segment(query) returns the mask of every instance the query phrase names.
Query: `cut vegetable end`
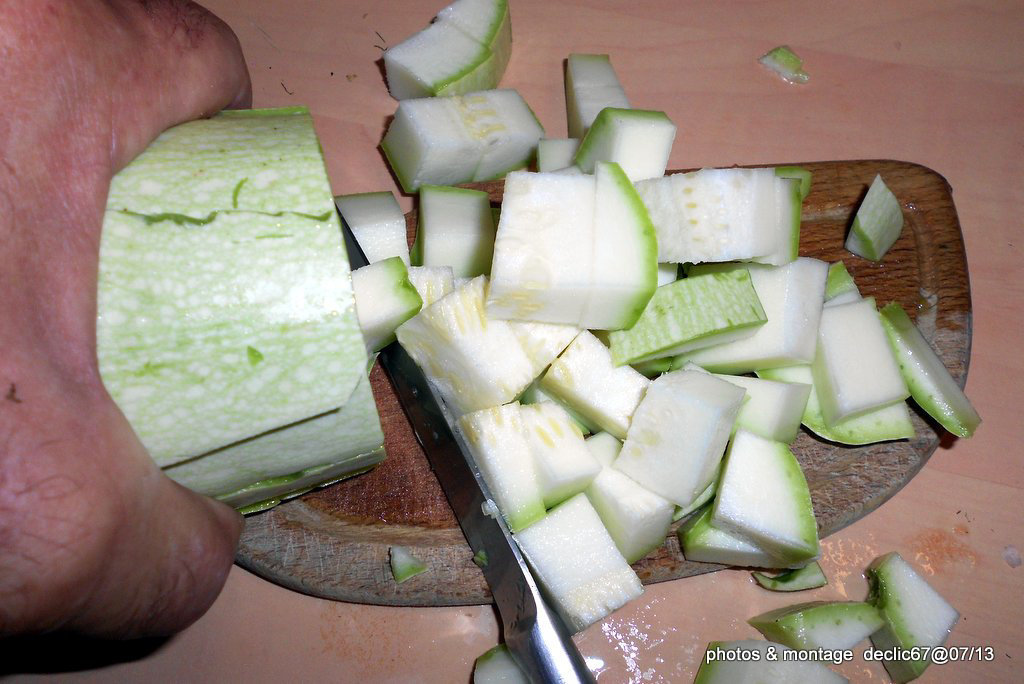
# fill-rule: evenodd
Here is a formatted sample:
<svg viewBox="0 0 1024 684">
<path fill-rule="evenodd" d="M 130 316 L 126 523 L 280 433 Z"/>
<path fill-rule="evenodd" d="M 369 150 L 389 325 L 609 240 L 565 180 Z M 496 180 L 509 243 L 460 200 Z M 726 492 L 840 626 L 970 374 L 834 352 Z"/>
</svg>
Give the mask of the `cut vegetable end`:
<svg viewBox="0 0 1024 684">
<path fill-rule="evenodd" d="M 898 200 L 885 184 L 880 175 L 876 175 L 856 214 L 845 244 L 846 249 L 859 256 L 875 261 L 880 261 L 898 238 L 903 226 L 903 214 Z"/>
<path fill-rule="evenodd" d="M 785 81 L 792 84 L 802 84 L 809 81 L 809 76 L 803 69 L 803 60 L 799 57 L 787 46 L 778 46 L 761 57 L 758 61 L 763 65 L 776 73 Z"/>
<path fill-rule="evenodd" d="M 402 583 L 417 575 L 426 572 L 427 566 L 413 555 L 407 548 L 399 546 L 392 546 L 390 549 L 390 564 L 393 576 L 397 584 Z"/>
<path fill-rule="evenodd" d="M 819 563 L 815 561 L 802 568 L 794 569 L 775 576 L 770 576 L 761 572 L 752 573 L 753 578 L 762 587 L 771 591 L 788 592 L 799 591 L 821 587 L 826 585 L 828 581 Z"/>
</svg>

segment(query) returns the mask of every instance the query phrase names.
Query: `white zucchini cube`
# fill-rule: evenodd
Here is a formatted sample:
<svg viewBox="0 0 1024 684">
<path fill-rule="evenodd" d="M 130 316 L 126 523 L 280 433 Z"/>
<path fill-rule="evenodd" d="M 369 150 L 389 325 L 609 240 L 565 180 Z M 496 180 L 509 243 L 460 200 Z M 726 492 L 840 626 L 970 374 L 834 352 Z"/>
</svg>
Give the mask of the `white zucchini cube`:
<svg viewBox="0 0 1024 684">
<path fill-rule="evenodd" d="M 772 169 L 708 168 L 693 172 L 648 178 L 637 182 L 636 188 L 649 213 L 658 235 L 659 261 L 685 263 L 717 262 L 762 257 L 773 253 L 778 245 L 776 201 L 776 177 Z"/>
<path fill-rule="evenodd" d="M 494 67 L 497 73 L 496 85 L 505 71 L 511 55 L 512 37 L 508 0 L 457 0 L 438 12 L 437 22 L 447 22 L 453 24 L 465 33 L 489 48 L 494 55 Z"/>
<path fill-rule="evenodd" d="M 767 439 L 790 444 L 795 440 L 812 386 L 808 384 L 783 382 L 743 376 L 715 375 L 719 378 L 745 389 L 748 399 L 741 408 L 736 420 L 734 429 L 743 428 Z"/>
<path fill-rule="evenodd" d="M 621 451 L 622 443 L 612 435 L 606 432 L 597 432 L 586 438 L 585 443 L 587 447 L 596 460 L 604 467 L 611 466 Z"/>
<path fill-rule="evenodd" d="M 339 211 L 351 230 L 369 263 L 373 263 L 397 255 L 408 266 L 410 262 L 405 217 L 393 194 L 387 191 L 352 194 L 336 196 L 335 203 Z"/>
<path fill-rule="evenodd" d="M 870 637 L 876 648 L 884 650 L 895 648 L 934 647 L 943 645 L 959 619 L 959 613 L 895 551 L 875 559 L 868 569 L 869 599 L 881 612 L 886 624 Z M 883 661 L 894 682 L 905 682 L 919 677 L 932 661 L 921 659 Z"/>
<path fill-rule="evenodd" d="M 581 142 L 579 138 L 549 139 L 539 140 L 537 151 L 537 171 L 542 172 L 550 172 L 572 166 L 575 155 Z"/>
<path fill-rule="evenodd" d="M 582 139 L 600 112 L 607 107 L 625 109 L 631 107 L 607 54 L 569 54 L 566 65 L 565 86 L 568 132 L 570 137 Z"/>
<path fill-rule="evenodd" d="M 727 453 L 714 504 L 711 525 L 747 538 L 787 564 L 796 564 L 815 559 L 819 552 L 817 528 L 808 487 L 799 463 L 785 444 L 765 439 L 745 430 L 738 430 Z"/>
<path fill-rule="evenodd" d="M 445 186 L 423 185 L 419 191 L 419 205 L 417 234 L 411 253 L 412 264 L 419 266 L 451 266 L 454 277 L 472 277 L 488 274 L 494 249 L 495 229 L 487 193 L 474 190 Z"/>
<path fill-rule="evenodd" d="M 614 162 L 620 165 L 631 182 L 664 176 L 677 128 L 664 112 L 658 111 L 607 107 L 600 112 L 583 139 L 573 161 L 585 173 L 592 173 L 599 161 Z"/>
<path fill-rule="evenodd" d="M 367 265 L 352 272 L 352 283 L 358 320 L 369 352 L 376 352 L 394 340 L 397 327 L 419 312 L 423 304 L 423 300 L 409 279 L 407 267 L 399 257 L 395 256 Z"/>
<path fill-rule="evenodd" d="M 633 415 L 648 387 L 649 380 L 629 366 L 615 367 L 612 362 L 609 350 L 590 331 L 582 331 L 541 377 L 540 387 L 547 391 L 602 429 L 621 439 L 625 438 Z"/>
<path fill-rule="evenodd" d="M 522 406 L 520 411 L 525 438 L 534 459 L 538 481 L 545 507 L 550 508 L 587 488 L 601 468 L 586 446 L 582 434 L 565 410 L 550 401 Z"/>
<path fill-rule="evenodd" d="M 768 320 L 752 336 L 683 354 L 676 362 L 676 368 L 688 361 L 715 372 L 735 374 L 776 367 L 811 363 L 815 356 L 819 325 L 823 305 L 824 287 L 828 268 L 826 263 L 816 259 L 802 257 L 781 267 L 755 264 L 710 264 L 695 266 L 689 272 L 693 275 L 719 270 L 745 268 L 749 270 L 753 285 Z"/>
<path fill-rule="evenodd" d="M 828 425 L 906 400 L 910 393 L 903 379 L 877 312 L 873 297 L 824 309 L 819 328 L 817 354 L 811 368 L 825 423 Z"/>
<path fill-rule="evenodd" d="M 899 237 L 903 227 L 903 214 L 899 201 L 886 185 L 880 175 L 876 175 L 855 216 L 845 244 L 846 249 L 860 257 L 879 262 Z"/>
<path fill-rule="evenodd" d="M 514 400 L 541 371 L 527 356 L 507 322 L 487 319 L 484 309 L 485 277 L 481 276 L 470 281 L 434 303 L 400 326 L 396 332 L 398 340 L 438 389 L 444 400 L 456 415 L 504 404 Z"/>
<path fill-rule="evenodd" d="M 545 516 L 545 508 L 534 460 L 524 434 L 524 428 L 518 402 L 465 414 L 459 420 L 459 427 L 465 436 L 473 457 L 499 509 L 512 532 L 518 532 Z"/>
<path fill-rule="evenodd" d="M 619 552 L 597 513 L 584 494 L 578 494 L 550 511 L 548 515 L 517 534 L 516 539 L 539 581 L 553 600 L 556 608 L 572 632 L 579 632 L 643 593 L 642 583 Z"/>
<path fill-rule="evenodd" d="M 634 414 L 621 452 L 613 466 L 650 490 L 679 506 L 688 506 L 715 479 L 734 421 L 746 394 L 743 389 L 704 373 L 689 371 L 674 371 L 660 377 L 652 382 Z"/>
<path fill-rule="evenodd" d="M 671 524 L 675 508 L 672 503 L 647 489 L 620 471 L 610 467 L 603 467 L 586 490 L 586 495 L 598 513 L 618 549 L 629 563 L 636 562 L 664 543 Z"/>
</svg>

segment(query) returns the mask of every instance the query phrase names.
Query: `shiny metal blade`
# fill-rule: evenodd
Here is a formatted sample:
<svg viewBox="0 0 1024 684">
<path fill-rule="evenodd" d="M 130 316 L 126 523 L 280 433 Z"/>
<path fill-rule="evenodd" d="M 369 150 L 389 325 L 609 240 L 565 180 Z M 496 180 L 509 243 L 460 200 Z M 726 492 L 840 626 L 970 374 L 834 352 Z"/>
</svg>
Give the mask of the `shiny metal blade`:
<svg viewBox="0 0 1024 684">
<path fill-rule="evenodd" d="M 378 359 L 391 381 L 401 404 L 473 551 L 485 560 L 482 569 L 502 619 L 505 643 L 530 680 L 537 683 L 579 683 L 595 681 L 560 617 L 547 606 L 522 554 L 503 518 L 485 513 L 485 504 L 493 500 L 461 434 L 453 428 L 454 419 L 415 362 L 397 342 L 380 351 Z M 368 262 L 346 223 L 342 220 L 349 259 L 353 270 Z"/>
</svg>

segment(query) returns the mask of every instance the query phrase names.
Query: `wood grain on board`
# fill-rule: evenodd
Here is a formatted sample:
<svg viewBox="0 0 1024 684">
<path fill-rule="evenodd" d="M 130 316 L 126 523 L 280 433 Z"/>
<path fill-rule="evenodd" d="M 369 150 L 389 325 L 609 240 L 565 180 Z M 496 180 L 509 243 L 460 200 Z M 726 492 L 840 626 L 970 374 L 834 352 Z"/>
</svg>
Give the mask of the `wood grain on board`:
<svg viewBox="0 0 1024 684">
<path fill-rule="evenodd" d="M 387 459 L 370 473 L 310 493 L 248 519 L 236 560 L 242 566 L 274 582 L 311 595 L 359 603 L 414 606 L 468 605 L 491 602 L 489 590 L 440 488 L 383 372 L 375 366 L 370 375 L 384 430 Z M 949 186 L 943 177 L 923 166 L 897 161 L 873 160 L 801 163 L 813 173 L 813 184 L 802 210 L 801 255 L 829 261 L 843 260 L 864 296 L 874 296 L 879 306 L 898 300 L 918 324 L 953 376 L 963 385 L 970 356 L 971 330 L 970 287 L 963 241 Z M 915 408 L 912 413 L 917 438 L 862 447 L 845 447 L 826 442 L 802 430 L 792 448 L 808 479 L 821 536 L 835 532 L 877 508 L 913 477 L 947 434 Z M 905 225 L 900 238 L 879 264 L 851 255 L 843 247 L 846 231 L 861 197 L 878 172 L 903 205 Z M 722 566 L 684 560 L 675 533 L 676 523 L 663 546 L 632 566 L 646 584 L 713 571 Z M 398 586 L 391 577 L 387 552 L 392 545 L 408 546 L 430 569 Z M 490 193 L 493 202 L 501 202 L 501 181 L 473 185 Z M 415 227 L 415 212 L 407 215 L 410 237 Z"/>
</svg>

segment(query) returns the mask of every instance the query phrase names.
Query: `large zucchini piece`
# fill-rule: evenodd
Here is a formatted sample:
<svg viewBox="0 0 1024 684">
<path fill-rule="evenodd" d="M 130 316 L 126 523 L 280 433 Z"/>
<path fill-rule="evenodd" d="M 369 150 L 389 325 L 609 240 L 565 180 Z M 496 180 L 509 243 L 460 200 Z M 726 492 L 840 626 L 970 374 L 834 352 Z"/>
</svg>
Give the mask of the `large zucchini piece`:
<svg viewBox="0 0 1024 684">
<path fill-rule="evenodd" d="M 97 335 L 100 370 L 107 388 L 157 463 L 191 487 L 244 508 L 365 469 L 383 457 L 381 429 L 366 376 L 367 358 L 354 307 L 349 267 L 319 144 L 305 107 L 227 112 L 170 129 L 113 179 L 105 215 L 100 253 Z"/>
</svg>

